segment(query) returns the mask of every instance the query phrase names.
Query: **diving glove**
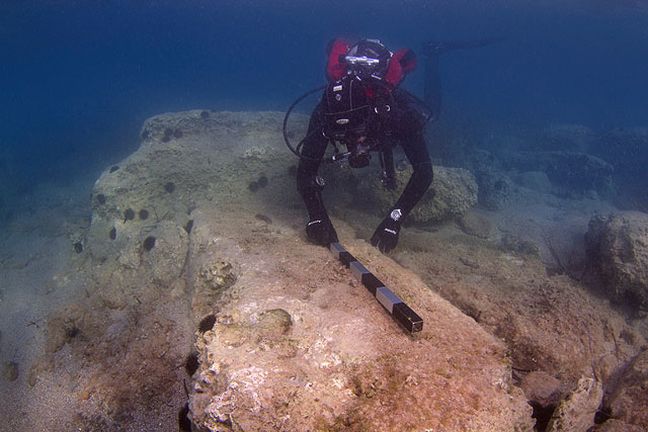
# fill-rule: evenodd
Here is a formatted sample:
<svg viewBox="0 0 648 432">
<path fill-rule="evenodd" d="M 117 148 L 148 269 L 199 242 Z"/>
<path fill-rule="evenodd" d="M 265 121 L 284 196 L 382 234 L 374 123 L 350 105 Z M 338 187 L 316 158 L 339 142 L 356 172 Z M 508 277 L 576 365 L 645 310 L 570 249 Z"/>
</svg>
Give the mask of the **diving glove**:
<svg viewBox="0 0 648 432">
<path fill-rule="evenodd" d="M 314 219 L 309 221 L 306 227 L 306 232 L 310 241 L 316 244 L 324 246 L 329 246 L 329 243 L 338 242 L 337 234 L 331 222 L 328 217 L 322 217 L 324 218 Z"/>
<path fill-rule="evenodd" d="M 385 253 L 389 252 L 395 248 L 398 242 L 400 229 L 401 228 L 400 221 L 402 214 L 400 209 L 396 209 L 391 212 L 390 216 L 383 220 L 376 230 L 371 239 L 371 244 L 376 247 L 382 252 Z"/>
</svg>

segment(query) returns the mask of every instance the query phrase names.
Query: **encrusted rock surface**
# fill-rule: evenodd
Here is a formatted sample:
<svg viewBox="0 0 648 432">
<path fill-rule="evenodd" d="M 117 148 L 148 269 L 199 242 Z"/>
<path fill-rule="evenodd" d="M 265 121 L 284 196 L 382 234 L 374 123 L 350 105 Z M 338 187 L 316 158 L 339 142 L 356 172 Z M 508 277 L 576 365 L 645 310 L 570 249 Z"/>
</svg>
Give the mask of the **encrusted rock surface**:
<svg viewBox="0 0 648 432">
<path fill-rule="evenodd" d="M 607 403 L 612 417 L 634 425 L 641 426 L 644 430 L 648 430 L 648 394 L 648 350 L 645 350 L 636 357 L 628 369 L 626 369 L 616 390 L 610 397 Z"/>
<path fill-rule="evenodd" d="M 494 230 L 493 224 L 485 217 L 476 211 L 468 211 L 461 217 L 457 219 L 457 224 L 464 233 L 483 239 L 488 239 L 493 234 Z"/>
<path fill-rule="evenodd" d="M 559 380 L 545 372 L 541 371 L 534 371 L 527 374 L 523 379 L 521 383 L 521 387 L 529 401 L 545 408 L 556 404 L 560 401 L 562 394 L 562 384 Z"/>
<path fill-rule="evenodd" d="M 592 429 L 592 432 L 645 432 L 646 428 L 626 423 L 620 420 L 614 419 L 610 419 Z"/>
<path fill-rule="evenodd" d="M 590 265 L 599 273 L 611 298 L 616 301 L 629 303 L 633 306 L 648 310 L 648 214 L 636 212 L 626 212 L 607 216 L 596 216 L 591 219 L 586 237 L 588 256 L 590 260 Z"/>
<path fill-rule="evenodd" d="M 395 157 L 396 161 L 396 187 L 392 191 L 385 188 L 380 178 L 381 168 L 377 160 L 373 160 L 369 167 L 361 169 L 352 169 L 348 166 L 322 165 L 321 172 L 327 183 L 324 194 L 327 205 L 333 206 L 340 205 L 349 208 L 354 208 L 365 213 L 385 217 L 396 202 L 410 178 L 412 170 L 405 157 L 397 153 Z M 465 169 L 433 166 L 434 177 L 432 184 L 408 217 L 406 223 L 424 224 L 444 222 L 460 216 L 477 204 L 478 186 L 472 173 Z"/>
<path fill-rule="evenodd" d="M 520 152 L 507 156 L 505 163 L 508 168 L 523 171 L 543 171 L 555 185 L 563 187 L 567 191 L 573 190 L 577 192 L 595 191 L 607 194 L 611 193 L 611 176 L 614 170 L 612 165 L 600 158 L 586 153 L 569 151 L 539 151 L 535 152 Z"/>
<path fill-rule="evenodd" d="M 553 415 L 547 430 L 550 432 L 561 432 L 586 431 L 594 425 L 594 419 L 596 412 L 601 404 L 603 397 L 603 389 L 601 383 L 593 378 L 581 378 L 578 382 L 576 389 L 565 399 L 560 403 Z"/>
<path fill-rule="evenodd" d="M 505 173 L 500 161 L 491 153 L 485 150 L 477 149 L 471 153 L 467 159 L 467 163 L 474 175 L 478 186 L 478 200 L 480 205 L 485 208 L 491 210 L 499 210 L 508 206 L 514 199 L 516 192 L 515 188 L 511 180 Z"/>
<path fill-rule="evenodd" d="M 453 431 L 532 430 L 531 410 L 520 389 L 512 385 L 510 366 L 501 342 L 484 332 L 475 322 L 433 293 L 413 274 L 359 240 L 344 242 L 350 251 L 382 278 L 425 319 L 424 331 L 413 338 L 406 335 L 351 273 L 334 259 L 326 249 L 295 240 L 300 234 L 282 224 L 268 231 L 262 222 L 250 222 L 250 230 L 240 230 L 223 222 L 214 224 L 215 216 L 209 212 L 196 211 L 193 215 L 199 228 L 192 238 L 204 255 L 226 260 L 239 269 L 237 282 L 220 298 L 216 327 L 198 337 L 201 366 L 195 378 L 190 407 L 193 421 L 203 430 L 218 431 L 241 430 L 259 431 L 266 430 L 300 431 L 309 430 L 438 430 Z M 349 227 L 338 221 L 339 232 L 343 238 L 351 238 Z M 281 235 L 287 229 L 290 236 Z"/>
<path fill-rule="evenodd" d="M 598 296 L 568 277 L 549 274 L 537 256 L 502 249 L 489 241 L 465 234 L 453 225 L 447 225 L 434 232 L 412 229 L 404 230 L 395 259 L 404 266 L 415 271 L 433 289 L 476 320 L 480 325 L 504 340 L 511 351 L 513 366 L 521 377 L 528 372 L 541 370 L 560 380 L 565 389 L 574 388 L 580 377 L 592 375 L 592 369 L 601 382 L 611 386 L 618 375 L 646 344 L 644 337 L 627 322 L 626 318 Z"/>
<path fill-rule="evenodd" d="M 190 418 L 200 430 L 390 430 L 440 428 L 450 431 L 532 430 L 531 410 L 521 390 L 512 384 L 510 364 L 503 344 L 425 286 L 413 273 L 409 272 L 361 240 L 346 240 L 345 245 L 376 272 L 427 321 L 423 332 L 415 338 L 408 338 L 376 301 L 326 249 L 308 244 L 303 237 L 303 209 L 294 184 L 294 159 L 285 149 L 280 135 L 281 113 L 236 114 L 195 111 L 153 117 L 144 124 L 140 150 L 104 172 L 93 189 L 93 218 L 84 242 L 91 257 L 103 270 L 94 276 L 99 284 L 111 282 L 123 288 L 98 293 L 99 300 L 111 310 L 120 311 L 152 301 L 151 306 L 166 298 L 170 306 L 189 296 L 190 321 L 195 325 L 214 313 L 216 324 L 196 332 L 199 365 L 191 386 Z M 476 202 L 476 186 L 469 171 L 436 167 L 434 204 L 423 203 L 420 220 L 442 219 L 461 214 Z M 115 330 L 97 329 L 96 319 L 79 323 L 80 331 L 107 334 Z M 341 221 L 334 222 L 344 239 L 354 239 L 353 231 Z M 345 192 L 333 181 L 328 193 Z M 391 206 L 396 198 L 389 195 L 381 205 Z M 400 183 L 406 182 L 407 169 L 400 173 Z M 66 320 L 54 328 L 65 330 Z M 78 316 L 88 317 L 87 307 Z"/>
<path fill-rule="evenodd" d="M 178 227 L 186 227 L 190 220 L 190 212 L 199 205 L 224 205 L 249 203 L 255 195 L 248 185 L 265 175 L 267 187 L 259 193 L 261 201 L 271 195 L 288 205 L 297 201 L 296 194 L 279 194 L 279 190 L 294 189 L 294 181 L 288 174 L 288 168 L 295 161 L 285 153 L 279 130 L 281 118 L 280 113 L 260 113 L 256 115 L 245 115 L 234 113 L 213 113 L 206 117 L 201 115 L 204 111 L 195 110 L 179 114 L 162 114 L 145 121 L 142 134 L 145 138 L 139 150 L 121 163 L 106 170 L 98 180 L 93 191 L 93 216 L 88 242 L 92 254 L 99 259 L 119 254 L 124 262 L 133 267 L 138 267 L 140 246 L 152 229 L 162 221 L 173 221 Z M 182 132 L 165 135 L 166 130 Z M 142 218 L 142 210 L 147 217 Z"/>
<path fill-rule="evenodd" d="M 408 221 L 416 223 L 431 223 L 449 220 L 462 215 L 477 203 L 477 197 L 478 187 L 473 175 L 467 170 L 459 168 L 451 168 L 435 166 L 433 184 L 410 214 Z M 383 187 L 378 176 L 364 176 L 359 182 L 357 189 L 357 196 L 361 197 L 368 207 L 377 209 L 380 215 L 386 215 L 390 208 L 394 205 L 410 178 L 412 171 L 410 167 L 396 172 L 397 188 L 392 192 Z"/>
<path fill-rule="evenodd" d="M 528 397 L 516 385 L 521 376 L 528 384 L 540 369 L 572 389 L 580 377 L 593 373 L 607 386 L 628 366 L 646 340 L 605 304 L 591 299 L 585 290 L 565 276 L 551 277 L 536 256 L 498 247 L 510 222 L 493 220 L 490 212 L 466 209 L 474 204 L 476 189 L 470 172 L 435 166 L 436 195 L 423 204 L 419 221 L 442 220 L 464 214 L 457 223 L 429 227 L 433 232 L 405 226 L 398 251 L 389 258 L 365 242 L 385 211 L 380 206 L 351 208 L 350 203 L 363 190 L 388 207 L 396 197 L 370 188 L 378 173 L 363 173 L 350 183 L 343 168 L 335 167 L 325 194 L 343 244 L 425 319 L 424 331 L 413 338 L 405 334 L 374 299 L 326 249 L 309 244 L 304 237 L 304 209 L 295 187 L 295 159 L 285 150 L 280 128 L 283 113 L 223 113 L 192 111 L 157 116 L 144 123 L 140 150 L 104 171 L 92 190 L 92 220 L 87 230 L 77 229 L 70 240 L 83 246 L 81 251 L 70 250 L 73 266 L 56 283 L 73 278 L 81 286 L 79 299 L 48 317 L 43 334 L 45 357 L 23 367 L 14 384 L 26 380 L 37 394 L 69 387 L 66 397 L 77 414 L 64 425 L 13 428 L 17 430 L 176 430 L 178 411 L 186 404 L 185 381 L 190 395 L 189 414 L 197 431 L 301 431 L 432 430 L 455 431 L 531 431 L 534 423 L 527 397 L 552 405 L 556 392 L 533 385 Z M 513 183 L 500 190 L 503 204 L 515 198 Z M 619 407 L 624 406 L 622 386 L 635 390 L 625 378 L 617 390 Z M 358 217 L 338 218 L 340 205 Z M 407 179 L 408 168 L 399 163 L 401 183 Z M 295 117 L 298 128 L 305 129 L 306 117 Z"/>
</svg>

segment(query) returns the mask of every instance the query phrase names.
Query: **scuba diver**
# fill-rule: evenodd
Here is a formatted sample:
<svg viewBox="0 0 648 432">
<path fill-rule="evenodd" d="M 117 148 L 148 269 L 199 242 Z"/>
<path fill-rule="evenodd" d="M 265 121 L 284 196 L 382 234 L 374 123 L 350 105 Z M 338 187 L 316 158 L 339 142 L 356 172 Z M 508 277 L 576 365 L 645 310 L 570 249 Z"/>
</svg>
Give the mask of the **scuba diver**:
<svg viewBox="0 0 648 432">
<path fill-rule="evenodd" d="M 320 101 L 310 117 L 308 132 L 295 151 L 290 145 L 284 131 L 287 144 L 300 158 L 297 173 L 297 188 L 304 201 L 309 218 L 306 228 L 307 237 L 314 243 L 325 246 L 338 241 L 337 233 L 328 215 L 322 198 L 323 180 L 317 173 L 323 160 L 330 162 L 346 161 L 352 168 L 368 166 L 372 153 L 378 153 L 381 164 L 383 185 L 390 190 L 396 187 L 392 147 L 394 143 L 400 144 L 413 169 L 413 173 L 401 195 L 371 237 L 371 244 L 384 253 L 394 250 L 398 242 L 401 224 L 429 188 L 433 177 L 432 165 L 424 137 L 423 128 L 430 117 L 418 99 L 398 86 L 409 72 L 416 67 L 416 57 L 409 48 L 391 52 L 379 40 L 365 39 L 351 45 L 338 38 L 329 43 L 326 72 L 328 80 Z M 334 155 L 328 158 L 324 157 L 328 145 L 333 145 Z"/>
</svg>

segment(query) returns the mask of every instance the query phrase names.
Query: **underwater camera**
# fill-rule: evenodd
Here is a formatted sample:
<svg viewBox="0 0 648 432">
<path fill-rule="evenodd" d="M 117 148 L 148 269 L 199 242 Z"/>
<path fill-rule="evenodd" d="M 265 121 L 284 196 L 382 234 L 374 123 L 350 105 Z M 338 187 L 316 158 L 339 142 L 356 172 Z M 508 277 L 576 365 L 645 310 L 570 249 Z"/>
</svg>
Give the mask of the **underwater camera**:
<svg viewBox="0 0 648 432">
<path fill-rule="evenodd" d="M 371 152 L 376 150 L 377 141 L 370 139 L 365 136 L 353 136 L 340 140 L 346 147 L 347 151 L 343 153 L 337 152 L 327 160 L 330 162 L 347 162 L 351 168 L 362 168 L 369 165 L 371 158 Z"/>
<path fill-rule="evenodd" d="M 375 112 L 367 101 L 356 106 L 351 101 L 363 100 L 358 96 L 354 97 L 350 94 L 344 94 L 344 85 L 340 81 L 331 87 L 333 92 L 328 99 L 327 109 L 322 116 L 323 129 L 322 133 L 334 147 L 336 153 L 330 158 L 330 162 L 347 161 L 352 168 L 360 168 L 368 166 L 371 158 L 370 152 L 377 150 L 378 142 L 376 135 L 379 129 L 379 123 Z M 341 154 L 338 149 L 338 145 L 346 146 L 346 152 Z"/>
<path fill-rule="evenodd" d="M 370 147 L 361 144 L 357 144 L 351 153 L 348 160 L 349 165 L 353 168 L 362 168 L 368 166 L 370 162 L 371 156 L 369 152 L 371 149 Z"/>
</svg>

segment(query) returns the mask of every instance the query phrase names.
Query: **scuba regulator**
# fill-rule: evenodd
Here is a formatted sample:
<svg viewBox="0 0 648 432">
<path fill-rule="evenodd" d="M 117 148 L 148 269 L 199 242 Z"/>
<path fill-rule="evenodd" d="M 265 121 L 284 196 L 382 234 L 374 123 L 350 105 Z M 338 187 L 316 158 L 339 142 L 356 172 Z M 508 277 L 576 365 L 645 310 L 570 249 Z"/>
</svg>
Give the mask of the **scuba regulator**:
<svg viewBox="0 0 648 432">
<path fill-rule="evenodd" d="M 378 113 L 390 111 L 390 105 L 386 104 L 379 109 L 371 102 L 377 102 L 367 95 L 376 91 L 368 87 L 363 79 L 356 75 L 348 74 L 340 80 L 328 84 L 322 101 L 324 109 L 322 116 L 322 133 L 329 141 L 335 149 L 335 154 L 331 157 L 331 162 L 347 161 L 352 168 L 360 168 L 368 165 L 371 158 L 370 152 L 381 150 L 379 137 L 382 127 Z M 346 148 L 346 152 L 340 152 L 338 145 L 342 145 Z"/>
</svg>

